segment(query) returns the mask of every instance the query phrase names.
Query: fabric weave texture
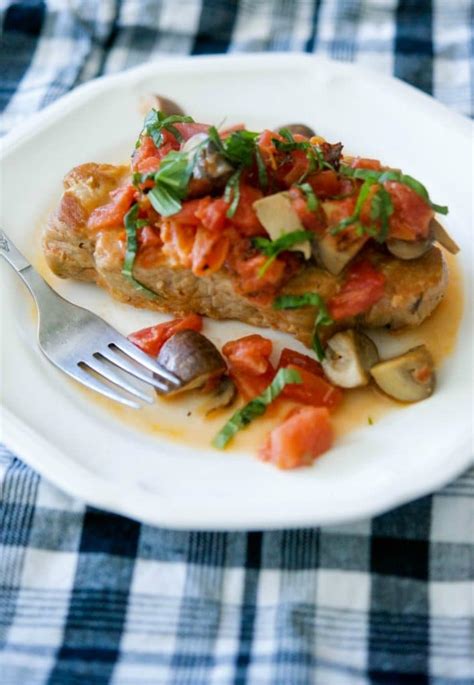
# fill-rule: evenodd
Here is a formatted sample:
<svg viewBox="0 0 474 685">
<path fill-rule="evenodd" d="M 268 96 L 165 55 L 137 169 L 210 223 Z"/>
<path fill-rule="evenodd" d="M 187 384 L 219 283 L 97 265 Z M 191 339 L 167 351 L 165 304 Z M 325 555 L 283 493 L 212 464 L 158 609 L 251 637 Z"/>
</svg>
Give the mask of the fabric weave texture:
<svg viewBox="0 0 474 685">
<path fill-rule="evenodd" d="M 0 448 L 0 685 L 349 685 L 396 684 L 470 685 L 474 683 L 474 468 L 440 491 L 375 518 L 347 525 L 295 530 L 232 532 L 180 531 L 156 528 L 87 506 L 56 489 L 5 448 Z M 5 133 L 38 110 L 87 80 L 169 55 L 259 51 L 301 51 L 357 63 L 386 74 L 393 74 L 466 115 L 473 115 L 472 62 L 474 4 L 469 0 L 67 0 L 3 2 L 0 83 L 1 133 Z"/>
</svg>

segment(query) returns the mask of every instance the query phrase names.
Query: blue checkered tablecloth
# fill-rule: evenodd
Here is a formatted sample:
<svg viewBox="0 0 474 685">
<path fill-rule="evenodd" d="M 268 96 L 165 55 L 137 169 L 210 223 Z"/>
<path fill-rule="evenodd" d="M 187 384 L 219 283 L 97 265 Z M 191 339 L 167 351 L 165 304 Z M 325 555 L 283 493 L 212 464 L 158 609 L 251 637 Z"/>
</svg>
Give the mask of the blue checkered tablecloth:
<svg viewBox="0 0 474 685">
<path fill-rule="evenodd" d="M 30 469 L 5 447 L 0 450 L 0 685 L 231 685 L 340 685 L 395 684 L 473 685 L 474 677 L 474 469 L 440 491 L 374 519 L 348 525 L 289 531 L 186 532 L 155 528 L 90 507 L 62 493 Z M 0 71 L 1 132 L 5 133 L 29 115 L 78 85 L 101 74 L 113 73 L 163 54 L 193 54 L 271 50 L 306 51 L 355 62 L 404 79 L 462 113 L 472 115 L 473 98 L 472 59 L 474 6 L 470 0 L 69 0 L 2 2 L 2 37 Z"/>
</svg>

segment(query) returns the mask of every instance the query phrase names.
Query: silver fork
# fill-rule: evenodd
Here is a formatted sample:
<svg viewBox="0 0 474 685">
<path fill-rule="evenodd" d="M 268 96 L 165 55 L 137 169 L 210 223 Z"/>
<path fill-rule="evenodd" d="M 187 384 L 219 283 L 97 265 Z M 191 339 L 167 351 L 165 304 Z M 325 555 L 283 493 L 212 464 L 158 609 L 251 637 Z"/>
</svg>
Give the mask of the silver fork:
<svg viewBox="0 0 474 685">
<path fill-rule="evenodd" d="M 68 375 L 89 388 L 129 407 L 138 408 L 142 405 L 136 400 L 141 400 L 150 404 L 154 402 L 154 393 L 145 392 L 143 382 L 160 390 L 165 390 L 180 383 L 177 377 L 129 341 L 101 318 L 85 309 L 66 301 L 53 290 L 18 250 L 9 238 L 0 229 L 0 253 L 17 272 L 29 289 L 35 300 L 39 312 L 38 341 L 41 350 L 52 363 Z"/>
</svg>

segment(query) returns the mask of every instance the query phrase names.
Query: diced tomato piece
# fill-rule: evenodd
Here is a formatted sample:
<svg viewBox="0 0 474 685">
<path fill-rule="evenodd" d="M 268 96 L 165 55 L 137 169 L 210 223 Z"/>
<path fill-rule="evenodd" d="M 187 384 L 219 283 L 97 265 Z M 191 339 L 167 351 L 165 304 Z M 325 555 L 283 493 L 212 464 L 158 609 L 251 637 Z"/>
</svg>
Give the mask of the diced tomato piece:
<svg viewBox="0 0 474 685">
<path fill-rule="evenodd" d="M 259 375 L 265 373 L 270 365 L 269 359 L 272 352 L 273 345 L 271 340 L 267 339 L 260 335 L 256 334 L 252 334 L 239 339 L 227 342 L 222 349 L 223 354 L 227 357 L 229 364 L 233 370 L 240 371 L 251 374 Z"/>
<path fill-rule="evenodd" d="M 324 373 L 321 364 L 317 361 L 309 356 L 288 348 L 283 348 L 278 364 L 277 369 L 288 367 L 290 365 L 295 365 L 313 374 L 323 377 Z"/>
<path fill-rule="evenodd" d="M 382 170 L 382 166 L 379 160 L 368 158 L 356 157 L 352 159 L 350 166 L 353 168 L 358 168 L 375 170 L 379 171 Z"/>
<path fill-rule="evenodd" d="M 334 295 L 328 302 L 328 310 L 333 319 L 339 320 L 354 316 L 366 311 L 383 297 L 384 293 L 385 278 L 383 274 L 375 269 L 369 261 L 365 260 L 354 263 L 349 267 L 346 280 L 339 292 Z"/>
<path fill-rule="evenodd" d="M 214 199 L 207 197 L 200 201 L 195 214 L 205 228 L 212 232 L 220 232 L 223 230 L 227 220 L 226 213 L 230 205 L 222 198 Z"/>
<path fill-rule="evenodd" d="M 255 294 L 264 289 L 269 289 L 276 290 L 283 280 L 285 275 L 285 262 L 278 258 L 273 261 L 262 276 L 259 276 L 259 271 L 268 259 L 265 255 L 260 254 L 246 260 L 240 260 L 235 263 L 235 267 L 237 272 L 240 277 L 239 284 L 241 292 L 245 294 Z"/>
<path fill-rule="evenodd" d="M 340 404 L 343 398 L 343 393 L 341 389 L 332 385 L 319 375 L 314 374 L 301 367 L 296 364 L 291 364 L 287 367 L 293 369 L 299 372 L 302 380 L 301 384 L 287 384 L 282 392 L 282 396 L 295 401 L 318 407 L 326 407 L 331 411 L 335 410 Z"/>
<path fill-rule="evenodd" d="M 302 178 L 307 171 L 309 166 L 309 161 L 306 155 L 305 151 L 296 149 L 290 153 L 290 160 L 281 165 L 275 173 L 275 178 L 283 185 L 288 188 Z"/>
<path fill-rule="evenodd" d="M 230 245 L 230 241 L 228 236 L 224 234 L 214 233 L 201 226 L 197 230 L 192 251 L 192 271 L 197 276 L 206 276 L 219 270 L 224 263 L 228 253 Z"/>
<path fill-rule="evenodd" d="M 141 229 L 138 238 L 140 247 L 144 249 L 149 248 L 160 246 L 162 243 L 159 233 L 151 226 L 146 226 Z"/>
<path fill-rule="evenodd" d="M 163 252 L 168 258 L 173 265 L 179 265 L 190 268 L 192 264 L 192 254 L 196 233 L 196 227 L 184 224 L 178 223 L 172 220 L 164 220 L 161 225 L 161 238 L 163 242 Z"/>
<path fill-rule="evenodd" d="M 182 207 L 180 211 L 172 215 L 172 220 L 179 223 L 189 225 L 197 226 L 201 223 L 200 219 L 196 216 L 196 212 L 200 205 L 202 199 L 196 199 L 192 200 L 189 200 L 182 202 Z"/>
<path fill-rule="evenodd" d="M 127 337 L 130 341 L 142 350 L 152 356 L 157 356 L 163 344 L 176 333 L 182 330 L 190 329 L 199 332 L 202 328 L 202 319 L 199 315 L 192 313 L 183 318 L 178 318 L 171 321 L 153 326 L 132 333 Z"/>
<path fill-rule="evenodd" d="M 296 187 L 291 187 L 289 193 L 292 206 L 299 218 L 305 229 L 318 233 L 322 233 L 325 228 L 325 217 L 319 204 L 315 211 L 313 211 L 308 208 L 308 200 L 300 189 Z"/>
<path fill-rule="evenodd" d="M 267 461 L 282 469 L 290 469 L 302 466 L 311 465 L 316 457 L 327 451 L 333 444 L 334 436 L 327 408 L 301 407 L 291 411 L 283 422 L 269 433 L 259 453 L 259 458 L 263 461 Z"/>
<path fill-rule="evenodd" d="M 187 140 L 193 136 L 198 133 L 207 132 L 209 129 L 209 125 L 200 123 L 193 122 L 191 123 L 178 123 L 172 124 L 179 132 L 184 140 Z"/>
<path fill-rule="evenodd" d="M 248 236 L 261 235 L 266 233 L 259 221 L 255 211 L 252 206 L 254 202 L 262 198 L 263 194 L 260 190 L 242 182 L 240 184 L 240 194 L 238 206 L 234 214 L 230 219 L 231 223 L 244 235 Z"/>
<path fill-rule="evenodd" d="M 117 227 L 123 225 L 124 217 L 132 205 L 136 191 L 133 186 L 128 185 L 115 190 L 110 193 L 110 202 L 93 210 L 87 222 L 88 229 L 99 230 L 106 228 Z"/>
<path fill-rule="evenodd" d="M 325 199 L 342 194 L 341 180 L 336 172 L 328 169 L 309 176 L 307 182 L 310 184 L 318 198 Z"/>
<path fill-rule="evenodd" d="M 270 385 L 275 375 L 275 371 L 270 363 L 265 373 L 257 375 L 253 373 L 245 373 L 231 368 L 229 373 L 237 388 L 239 393 L 245 402 L 247 402 L 264 392 L 264 390 Z"/>
<path fill-rule="evenodd" d="M 416 240 L 428 237 L 429 233 L 429 226 L 434 214 L 433 210 L 423 198 L 411 188 L 404 184 L 394 181 L 388 181 L 384 185 L 391 197 L 394 211 L 389 220 L 389 233 L 390 237 L 404 240 Z"/>
<path fill-rule="evenodd" d="M 140 144 L 133 154 L 132 163 L 132 170 L 142 173 L 149 173 L 158 169 L 161 159 L 168 154 L 171 150 L 175 150 L 179 149 L 179 144 L 173 136 L 165 130 L 163 132 L 163 141 L 159 148 L 154 143 L 150 136 L 145 135 L 140 138 Z"/>
</svg>

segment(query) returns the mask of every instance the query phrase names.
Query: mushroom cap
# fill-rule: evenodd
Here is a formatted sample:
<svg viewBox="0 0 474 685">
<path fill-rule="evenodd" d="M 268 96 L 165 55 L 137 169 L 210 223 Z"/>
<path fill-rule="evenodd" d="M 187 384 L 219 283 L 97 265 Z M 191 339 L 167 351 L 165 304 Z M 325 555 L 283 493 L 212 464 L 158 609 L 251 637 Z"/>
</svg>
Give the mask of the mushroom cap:
<svg viewBox="0 0 474 685">
<path fill-rule="evenodd" d="M 325 352 L 326 356 L 322 363 L 323 369 L 329 380 L 340 387 L 351 388 L 367 385 L 371 379 L 367 371 L 379 360 L 377 347 L 371 339 L 361 332 L 350 329 L 338 332 L 328 340 Z"/>
<path fill-rule="evenodd" d="M 169 396 L 200 387 L 210 379 L 223 374 L 227 369 L 226 364 L 221 354 L 212 342 L 202 334 L 191 329 L 187 329 L 178 332 L 166 341 L 158 354 L 157 361 L 175 374 L 181 382 L 178 388 L 172 387 L 165 391 L 158 392 Z"/>
<path fill-rule="evenodd" d="M 433 359 L 425 345 L 420 345 L 409 350 L 404 354 L 377 364 L 373 366 L 370 372 L 376 383 L 386 394 L 400 401 L 409 402 L 416 402 L 427 398 L 432 394 L 435 386 L 435 376 Z"/>
</svg>

